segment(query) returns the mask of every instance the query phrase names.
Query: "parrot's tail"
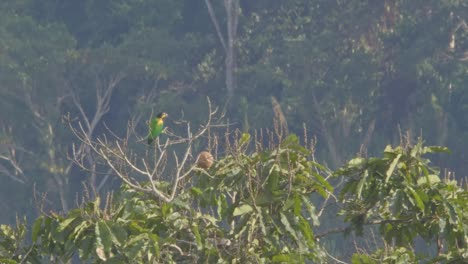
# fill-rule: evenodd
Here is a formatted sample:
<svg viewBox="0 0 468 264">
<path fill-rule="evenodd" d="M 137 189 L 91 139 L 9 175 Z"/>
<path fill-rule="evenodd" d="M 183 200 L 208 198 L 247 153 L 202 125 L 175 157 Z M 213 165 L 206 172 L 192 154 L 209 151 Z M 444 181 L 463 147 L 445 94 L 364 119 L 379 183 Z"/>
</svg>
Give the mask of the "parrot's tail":
<svg viewBox="0 0 468 264">
<path fill-rule="evenodd" d="M 148 145 L 151 145 L 153 143 L 154 139 L 150 137 L 149 136 L 147 141 Z"/>
</svg>

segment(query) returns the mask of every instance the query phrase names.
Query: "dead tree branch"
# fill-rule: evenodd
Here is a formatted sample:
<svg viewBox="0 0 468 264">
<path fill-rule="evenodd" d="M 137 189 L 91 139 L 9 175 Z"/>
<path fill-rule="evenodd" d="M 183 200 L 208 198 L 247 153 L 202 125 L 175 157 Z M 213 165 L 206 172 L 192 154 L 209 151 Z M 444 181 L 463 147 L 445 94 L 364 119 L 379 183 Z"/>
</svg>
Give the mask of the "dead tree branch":
<svg viewBox="0 0 468 264">
<path fill-rule="evenodd" d="M 212 108 L 210 100 L 208 98 L 208 117 L 206 123 L 203 125 L 194 133 L 189 122 L 186 123 L 186 131 L 184 136 L 178 136 L 172 133 L 166 133 L 167 138 L 164 143 L 160 142 L 159 137 L 155 142 L 156 146 L 143 146 L 146 150 L 142 153 L 141 149 L 142 141 L 132 137 L 133 133 L 127 133 L 126 137 L 122 138 L 112 135 L 112 140 L 109 140 L 107 136 L 103 135 L 95 140 L 87 134 L 86 128 L 79 122 L 74 126 L 70 121 L 70 128 L 77 137 L 79 141 L 97 156 L 101 161 L 101 166 L 108 168 L 132 189 L 146 193 L 158 199 L 168 202 L 172 201 L 176 196 L 180 187 L 180 182 L 188 176 L 196 169 L 196 165 L 191 163 L 193 146 L 194 142 L 207 133 L 212 125 L 212 121 L 218 110 Z M 78 148 L 73 147 L 73 161 L 82 168 L 96 173 L 96 167 L 90 167 L 84 160 Z M 171 149 L 177 146 L 179 150 L 183 146 L 183 151 L 177 152 Z M 164 181 L 169 181 L 172 186 L 168 188 Z M 170 158 L 173 166 L 167 165 Z"/>
</svg>

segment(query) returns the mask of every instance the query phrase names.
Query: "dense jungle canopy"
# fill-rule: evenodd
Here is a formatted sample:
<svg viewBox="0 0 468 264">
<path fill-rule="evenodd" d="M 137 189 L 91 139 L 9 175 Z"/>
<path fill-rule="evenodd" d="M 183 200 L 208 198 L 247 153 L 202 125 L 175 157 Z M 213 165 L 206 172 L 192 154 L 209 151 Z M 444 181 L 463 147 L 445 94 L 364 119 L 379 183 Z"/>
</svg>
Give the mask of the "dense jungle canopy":
<svg viewBox="0 0 468 264">
<path fill-rule="evenodd" d="M 25 215 L 29 224 L 37 217 L 51 211 L 65 214 L 78 206 L 84 196 L 93 199 L 119 189 L 122 183 L 111 166 L 94 165 L 100 157 L 99 149 L 95 152 L 78 137 L 75 129 L 80 123 L 84 137 L 95 141 L 104 135 L 124 138 L 129 130 L 143 138 L 148 134 L 147 121 L 161 111 L 169 113 L 166 123 L 170 133 L 185 134 L 185 129 L 177 120 L 189 120 L 193 129 L 197 128 L 207 120 L 207 96 L 213 106 L 219 106 L 221 128 L 240 132 L 231 140 L 240 144 L 235 153 L 245 151 L 243 137 L 253 138 L 260 129 L 281 130 L 278 150 L 287 134 L 297 134 L 300 142 L 313 143 L 314 165 L 306 164 L 300 157 L 297 166 L 317 166 L 321 172 L 319 184 L 303 188 L 323 188 L 317 201 L 323 201 L 334 187 L 346 199 L 353 193 L 358 200 L 366 196 L 360 193 L 376 188 L 359 182 L 344 190 L 339 179 L 326 177 L 354 173 L 367 176 L 356 168 L 391 175 L 395 171 L 413 166 L 411 158 L 417 158 L 422 172 L 426 163 L 418 159 L 426 154 L 440 172 L 425 173 L 429 184 L 434 174 L 461 182 L 468 174 L 468 2 L 461 0 L 348 0 L 255 0 L 194 1 L 190 0 L 40 0 L 1 0 L 0 5 L 0 181 L 0 223 L 13 225 Z M 381 169 L 379 163 L 370 169 L 360 159 L 381 155 L 383 148 L 390 168 Z M 302 208 L 310 209 L 306 194 L 298 193 L 293 200 L 296 216 Z M 213 141 L 204 137 L 200 142 L 190 141 L 193 158 Z M 342 242 L 326 242 L 332 255 L 350 261 L 352 253 L 334 254 L 334 250 L 344 247 Z M 305 235 L 305 246 L 316 249 L 308 260 L 318 261 L 323 258 L 312 238 Z M 345 215 L 345 221 L 351 221 L 356 235 L 362 228 L 359 215 Z M 238 203 L 233 217 L 241 217 L 251 212 L 252 206 Z M 447 146 L 451 154 L 432 154 L 444 148 L 423 149 L 418 138 L 422 138 L 425 145 Z M 419 200 L 414 194 L 415 208 L 424 212 L 426 199 Z M 289 215 L 281 213 L 280 221 L 292 235 L 291 226 L 286 225 Z M 285 149 L 302 157 L 302 148 L 289 146 Z M 120 189 L 123 195 L 134 200 L 139 195 Z M 388 231 L 380 231 L 400 246 L 409 241 L 395 241 Z M 147 145 L 136 140 L 137 149 L 143 154 Z M 253 143 L 249 151 L 266 154 Z M 231 175 L 223 170 L 232 167 L 217 167 L 219 175 Z M 198 196 L 186 204 L 207 202 Z M 205 252 L 201 237 L 197 242 L 199 252 Z M 112 250 L 106 244 L 102 254 L 108 256 Z M 216 200 L 217 207 L 222 209 L 226 201 Z M 101 168 L 101 174 L 82 168 Z M 218 154 L 216 160 L 226 158 L 228 163 L 230 156 Z M 184 155 L 183 149 L 174 148 L 176 155 Z M 338 221 L 332 213 L 321 216 Z M 293 235 L 288 239 L 300 241 L 301 236 Z M 300 219 L 298 227 L 310 226 Z M 202 191 L 201 182 L 192 192 Z M 377 205 L 367 201 L 362 208 Z M 83 159 L 76 161 L 77 150 Z M 366 199 L 378 199 L 370 194 Z M 167 260 L 157 254 L 160 261 Z"/>
</svg>

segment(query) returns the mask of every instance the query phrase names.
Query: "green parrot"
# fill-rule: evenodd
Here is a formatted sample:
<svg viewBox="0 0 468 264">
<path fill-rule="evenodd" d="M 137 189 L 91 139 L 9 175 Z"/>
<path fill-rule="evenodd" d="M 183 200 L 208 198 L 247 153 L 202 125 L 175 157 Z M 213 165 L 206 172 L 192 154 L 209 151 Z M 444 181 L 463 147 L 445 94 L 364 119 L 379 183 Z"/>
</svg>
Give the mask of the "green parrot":
<svg viewBox="0 0 468 264">
<path fill-rule="evenodd" d="M 147 144 L 152 144 L 153 141 L 160 135 L 163 130 L 164 126 L 164 120 L 168 115 L 168 114 L 164 112 L 160 112 L 155 118 L 151 120 L 149 128 L 149 133 L 147 142 L 149 143 Z"/>
</svg>

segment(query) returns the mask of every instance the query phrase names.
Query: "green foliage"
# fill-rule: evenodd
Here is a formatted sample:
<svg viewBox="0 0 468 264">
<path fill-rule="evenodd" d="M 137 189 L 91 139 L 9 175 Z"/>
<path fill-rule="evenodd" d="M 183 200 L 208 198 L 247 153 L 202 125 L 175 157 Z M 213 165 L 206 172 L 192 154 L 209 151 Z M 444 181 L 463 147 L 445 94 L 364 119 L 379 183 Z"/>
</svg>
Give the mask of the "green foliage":
<svg viewBox="0 0 468 264">
<path fill-rule="evenodd" d="M 364 226 L 371 225 L 376 225 L 385 243 L 392 246 L 390 253 L 386 251 L 380 253 L 388 263 L 403 263 L 408 259 L 390 260 L 397 256 L 403 257 L 401 250 L 410 252 L 407 258 L 411 259 L 412 246 L 417 238 L 421 237 L 428 243 L 438 244 L 452 254 L 463 255 L 468 242 L 468 215 L 464 209 L 468 203 L 468 191 L 460 187 L 457 182 L 449 178 L 441 179 L 439 171 L 429 166 L 429 160 L 423 157 L 425 154 L 447 152 L 447 148 L 437 147 L 424 147 L 421 140 L 414 146 L 401 146 L 394 148 L 387 146 L 382 158 L 354 158 L 344 167 L 336 172 L 334 176 L 345 177 L 347 181 L 340 192 L 340 200 L 344 206 L 341 213 L 351 225 L 347 230 L 362 234 Z"/>
<path fill-rule="evenodd" d="M 34 264 L 44 260 L 68 262 L 75 254 L 83 261 L 98 263 L 186 263 L 227 262 L 236 263 L 265 262 L 280 263 L 327 262 L 327 255 L 314 230 L 321 226 L 315 198 L 329 199 L 334 190 L 327 178 L 332 175 L 325 167 L 313 161 L 311 152 L 299 144 L 298 138 L 293 134 L 266 149 L 255 143 L 255 150 L 251 151 L 251 136 L 245 133 L 227 146 L 227 154 L 216 162 L 209 170 L 197 169 L 193 172 L 191 185 L 181 191 L 173 201 L 165 202 L 124 184 L 116 196 L 108 195 L 104 204 L 99 197 L 63 215 L 53 213 L 37 218 L 31 228 L 32 247 L 24 246 L 25 224 L 19 224 L 16 229 L 1 225 L 0 248 L 3 258 L 11 263 L 26 260 Z M 420 140 L 415 146 L 385 147 L 383 158 L 356 158 L 332 174 L 345 180 L 338 200 L 344 220 L 351 224 L 343 231 L 363 234 L 364 228 L 377 226 L 384 245 L 377 245 L 372 254 L 356 253 L 351 258 L 352 263 L 412 263 L 421 261 L 453 263 L 467 260 L 468 215 L 465 209 L 468 202 L 468 191 L 449 178 L 441 179 L 438 171 L 430 166 L 430 161 L 425 155 L 449 151 L 445 147 L 424 146 Z M 438 245 L 439 252 L 420 254 L 412 247 L 418 237 L 430 245 Z M 169 185 L 164 181 L 158 181 L 157 186 Z"/>
<path fill-rule="evenodd" d="M 418 262 L 414 252 L 404 247 L 400 247 L 398 248 L 394 248 L 385 250 L 381 249 L 378 250 L 371 255 L 363 254 L 354 254 L 352 258 L 352 264 L 379 264 L 377 263 L 394 264 L 416 263 Z"/>
<path fill-rule="evenodd" d="M 226 227 L 225 234 L 229 234 L 229 239 L 235 242 L 241 251 L 235 258 L 227 258 L 229 255 L 223 256 L 231 261 L 243 262 L 255 259 L 260 260 L 301 262 L 307 259 L 317 261 L 323 258 L 323 253 L 314 238 L 313 226 L 320 225 L 314 204 L 309 201 L 314 193 L 327 198 L 327 192 L 332 192 L 333 188 L 324 178 L 323 173 L 328 173 L 322 166 L 310 160 L 311 152 L 299 145 L 298 138 L 292 134 L 276 147 L 266 150 L 257 151 L 252 154 L 247 154 L 249 134 L 243 134 L 239 141 L 238 146 L 239 151 L 218 161 L 212 170 L 212 175 L 202 174 L 198 181 L 202 191 L 199 195 L 203 206 L 205 205 L 217 210 L 217 216 L 222 222 L 222 227 Z"/>
<path fill-rule="evenodd" d="M 11 264 L 22 263 L 28 258 L 32 260 L 37 262 L 37 259 L 34 259 L 34 255 L 36 252 L 33 247 L 28 247 L 25 242 L 25 239 L 27 231 L 26 222 L 26 218 L 21 221 L 17 218 L 17 223 L 15 228 L 5 224 L 0 225 L 0 263 Z"/>
<path fill-rule="evenodd" d="M 32 227 L 32 239 L 41 258 L 55 258 L 67 262 L 75 253 L 84 261 L 119 263 L 131 261 L 141 263 L 185 263 L 223 261 L 243 263 L 248 262 L 290 262 L 299 263 L 307 260 L 324 261 L 324 254 L 314 237 L 313 227 L 320 225 L 314 204 L 310 200 L 314 192 L 325 198 L 333 189 L 321 173 L 328 173 L 322 166 L 310 160 L 310 152 L 299 145 L 297 136 L 291 135 L 275 148 L 247 154 L 250 135 L 244 134 L 237 143 L 239 152 L 219 160 L 209 172 L 200 170 L 193 186 L 179 194 L 175 200 L 168 204 L 123 186 L 116 201 L 108 198 L 103 210 L 99 198 L 69 212 L 64 217 L 55 214 L 38 217 Z"/>
</svg>

